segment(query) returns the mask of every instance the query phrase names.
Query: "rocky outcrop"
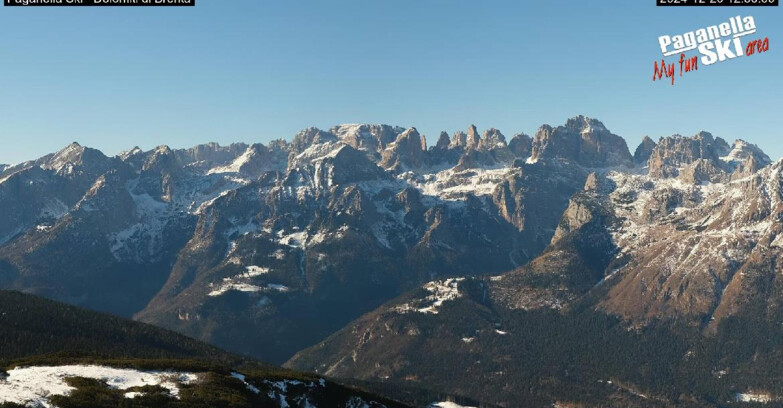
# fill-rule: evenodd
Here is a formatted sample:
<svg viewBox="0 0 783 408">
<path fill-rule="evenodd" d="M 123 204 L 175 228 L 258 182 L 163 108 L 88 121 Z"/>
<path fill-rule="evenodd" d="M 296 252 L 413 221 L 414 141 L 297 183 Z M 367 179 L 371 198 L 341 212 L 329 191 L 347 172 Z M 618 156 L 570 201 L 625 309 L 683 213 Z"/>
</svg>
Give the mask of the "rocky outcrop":
<svg viewBox="0 0 783 408">
<path fill-rule="evenodd" d="M 645 136 L 640 144 L 636 149 L 634 153 L 633 160 L 635 165 L 646 165 L 653 151 L 656 146 L 656 144 L 649 136 Z"/>
<path fill-rule="evenodd" d="M 648 161 L 650 175 L 654 177 L 676 177 L 682 168 L 700 159 L 706 160 L 718 167 L 722 167 L 720 158 L 727 155 L 730 149 L 727 143 L 721 138 L 714 138 L 709 132 L 701 132 L 691 137 L 683 137 L 678 135 L 662 138 L 653 150 Z"/>
<path fill-rule="evenodd" d="M 510 164 L 515 158 L 505 143 L 505 137 L 497 129 L 491 129 L 484 132 L 484 137 L 480 139 L 475 147 L 471 147 L 465 151 L 460 157 L 454 170 L 460 171 L 473 168 L 479 168 L 503 166 Z"/>
<path fill-rule="evenodd" d="M 427 151 L 428 160 L 430 165 L 437 166 L 444 166 L 456 164 L 464 151 L 462 147 L 452 147 L 452 141 L 446 132 L 441 132 L 436 144 Z"/>
<path fill-rule="evenodd" d="M 481 137 L 475 125 L 470 125 L 467 130 L 467 132 L 464 146 L 466 150 L 473 149 L 478 149 L 480 145 L 481 141 Z"/>
<path fill-rule="evenodd" d="M 520 133 L 515 135 L 511 140 L 508 145 L 509 149 L 515 157 L 520 158 L 526 158 L 530 156 L 532 151 L 532 138 L 524 133 Z"/>
<path fill-rule="evenodd" d="M 330 129 L 330 133 L 334 134 L 341 142 L 347 144 L 355 149 L 367 152 L 378 158 L 389 145 L 394 142 L 405 129 L 400 127 L 385 125 L 349 124 L 347 125 L 339 125 Z"/>
<path fill-rule="evenodd" d="M 498 148 L 502 148 L 507 146 L 505 137 L 498 129 L 492 128 L 485 131 L 483 135 L 478 144 L 478 148 L 484 150 L 492 150 Z"/>
<path fill-rule="evenodd" d="M 175 193 L 177 182 L 185 173 L 182 162 L 178 158 L 174 151 L 167 146 L 163 145 L 154 149 L 147 157 L 140 171 L 141 177 L 141 181 L 137 186 L 137 192 L 141 194 L 144 193 L 161 200 L 165 202 L 170 202 Z"/>
<path fill-rule="evenodd" d="M 632 159 L 625 141 L 619 136 L 613 134 L 607 130 L 601 122 L 583 116 L 579 116 L 568 120 L 565 126 L 552 127 L 548 125 L 544 125 L 538 130 L 532 143 L 531 161 L 554 158 L 569 160 L 582 166 L 589 167 L 631 166 Z"/>
<path fill-rule="evenodd" d="M 467 134 L 461 131 L 458 131 L 453 134 L 449 147 L 452 149 L 467 149 Z"/>
<path fill-rule="evenodd" d="M 185 149 L 179 149 L 175 151 L 179 161 L 183 164 L 204 170 L 208 170 L 211 167 L 229 164 L 248 149 L 248 145 L 244 143 L 233 143 L 227 146 L 222 146 L 216 143 L 208 143 Z"/>
<path fill-rule="evenodd" d="M 435 146 L 434 145 L 433 149 L 439 151 L 444 151 L 448 150 L 450 142 L 450 139 L 447 132 L 443 131 L 445 132 L 441 132 Z"/>
<path fill-rule="evenodd" d="M 593 172 L 588 175 L 583 190 L 572 197 L 567 208 L 563 213 L 557 228 L 552 238 L 551 245 L 556 246 L 567 237 L 581 230 L 583 234 L 587 224 L 593 224 L 595 231 L 604 235 L 603 241 L 609 241 L 609 236 L 605 229 L 614 222 L 610 219 L 611 209 L 602 202 L 601 197 L 611 193 L 614 184 L 604 177 Z M 592 239 L 584 239 L 585 243 Z M 606 242 L 603 246 L 610 246 Z"/>
<path fill-rule="evenodd" d="M 314 163 L 313 175 L 317 178 L 317 185 L 321 186 L 330 187 L 336 185 L 342 185 L 373 180 L 384 180 L 390 177 L 384 170 L 375 163 L 368 159 L 364 153 L 349 146 L 343 146 L 334 153 L 325 158 Z"/>
<path fill-rule="evenodd" d="M 291 154 L 294 155 L 304 152 L 308 148 L 314 145 L 337 141 L 337 137 L 332 132 L 323 131 L 315 127 L 311 127 L 301 131 L 295 135 L 291 142 L 290 146 Z"/>
<path fill-rule="evenodd" d="M 426 143 L 424 139 L 415 128 L 410 128 L 399 135 L 394 142 L 389 145 L 383 152 L 379 165 L 385 169 L 397 172 L 418 169 L 426 164 Z"/>
<path fill-rule="evenodd" d="M 683 180 L 691 183 L 714 182 L 730 179 L 739 179 L 747 176 L 771 164 L 770 158 L 756 146 L 739 139 L 730 147 L 723 139 L 713 137 L 709 132 L 701 132 L 691 137 L 683 137 L 678 135 L 661 139 L 660 143 L 654 147 L 648 162 L 650 173 L 653 177 L 663 178 L 680 176 Z"/>
<path fill-rule="evenodd" d="M 726 172 L 714 162 L 706 159 L 698 159 L 680 170 L 679 179 L 691 184 L 712 183 L 717 183 L 726 180 Z"/>
<path fill-rule="evenodd" d="M 730 151 L 727 156 L 720 159 L 728 165 L 727 171 L 732 171 L 732 178 L 742 178 L 748 176 L 773 163 L 771 159 L 757 146 L 740 139 L 735 141 Z"/>
</svg>

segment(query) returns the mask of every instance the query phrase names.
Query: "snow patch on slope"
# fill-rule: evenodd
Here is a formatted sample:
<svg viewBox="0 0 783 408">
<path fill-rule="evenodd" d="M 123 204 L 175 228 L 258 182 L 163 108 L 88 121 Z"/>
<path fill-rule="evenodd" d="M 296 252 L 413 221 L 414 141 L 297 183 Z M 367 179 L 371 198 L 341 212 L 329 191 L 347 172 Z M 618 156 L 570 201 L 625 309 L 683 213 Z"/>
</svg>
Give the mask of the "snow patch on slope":
<svg viewBox="0 0 783 408">
<path fill-rule="evenodd" d="M 394 309 L 399 313 L 403 313 L 416 312 L 426 314 L 439 314 L 439 309 L 445 302 L 452 301 L 463 296 L 459 290 L 459 284 L 465 278 L 449 278 L 451 279 L 429 282 L 422 287 L 431 294 L 423 298 L 415 301 L 398 306 Z"/>
<path fill-rule="evenodd" d="M 490 195 L 499 183 L 511 172 L 516 170 L 508 167 L 493 169 L 475 168 L 456 172 L 453 168 L 438 172 L 426 174 L 419 176 L 412 172 L 408 172 L 401 175 L 399 177 L 418 189 L 426 196 L 437 197 L 445 201 L 460 201 L 465 199 L 468 194 L 472 194 L 476 196 Z"/>
<path fill-rule="evenodd" d="M 316 165 L 326 159 L 338 157 L 337 156 L 342 149 L 348 146 L 340 142 L 327 142 L 325 143 L 317 143 L 310 146 L 294 157 L 289 164 L 290 169 L 303 167 L 309 165 Z"/>
<path fill-rule="evenodd" d="M 317 382 L 304 382 L 296 380 L 289 380 L 273 381 L 265 380 L 264 385 L 267 390 L 267 396 L 271 399 L 278 403 L 281 408 L 299 407 L 310 408 L 314 408 L 317 406 L 309 400 L 308 395 L 311 391 L 317 388 L 323 388 L 325 385 L 325 381 L 321 380 Z M 289 396 L 289 388 L 298 388 L 297 392 L 298 396 L 294 397 Z"/>
<path fill-rule="evenodd" d="M 242 167 L 243 166 L 251 161 L 255 153 L 252 147 L 248 147 L 243 154 L 238 157 L 231 163 L 225 166 L 221 166 L 213 168 L 207 171 L 207 175 L 213 174 L 230 173 L 239 173 Z"/>
<path fill-rule="evenodd" d="M 247 381 L 245 376 L 241 374 L 236 372 L 232 372 L 231 375 L 235 378 L 244 383 L 247 389 L 252 392 L 258 395 L 261 391 L 259 389 L 248 382 Z"/>
<path fill-rule="evenodd" d="M 291 290 L 285 285 L 274 283 L 269 283 L 257 285 L 250 282 L 254 278 L 269 274 L 271 269 L 252 265 L 246 267 L 245 272 L 231 277 L 224 278 L 222 282 L 216 285 L 210 284 L 213 290 L 208 293 L 208 296 L 215 297 L 222 295 L 230 291 L 247 292 L 266 292 L 264 293 L 274 292 L 285 293 Z"/>
<path fill-rule="evenodd" d="M 749 392 L 747 393 L 737 393 L 735 397 L 737 402 L 744 402 L 748 403 L 752 402 L 757 403 L 763 403 L 765 404 L 773 401 L 775 399 L 771 395 L 764 393 L 755 393 Z"/>
</svg>

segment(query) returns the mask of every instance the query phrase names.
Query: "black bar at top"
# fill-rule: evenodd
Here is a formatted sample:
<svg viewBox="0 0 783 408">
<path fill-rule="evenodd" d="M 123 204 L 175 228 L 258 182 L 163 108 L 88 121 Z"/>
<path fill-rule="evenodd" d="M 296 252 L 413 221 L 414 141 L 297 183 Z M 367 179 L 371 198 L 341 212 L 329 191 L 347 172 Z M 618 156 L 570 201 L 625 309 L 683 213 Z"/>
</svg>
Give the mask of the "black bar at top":
<svg viewBox="0 0 783 408">
<path fill-rule="evenodd" d="M 655 0 L 657 6 L 778 6 L 780 1 L 781 0 Z"/>
<path fill-rule="evenodd" d="M 33 7 L 68 7 L 91 6 L 99 6 L 122 7 L 139 6 L 143 7 L 162 6 L 166 7 L 177 6 L 195 6 L 196 0 L 2 0 L 4 6 Z"/>
</svg>

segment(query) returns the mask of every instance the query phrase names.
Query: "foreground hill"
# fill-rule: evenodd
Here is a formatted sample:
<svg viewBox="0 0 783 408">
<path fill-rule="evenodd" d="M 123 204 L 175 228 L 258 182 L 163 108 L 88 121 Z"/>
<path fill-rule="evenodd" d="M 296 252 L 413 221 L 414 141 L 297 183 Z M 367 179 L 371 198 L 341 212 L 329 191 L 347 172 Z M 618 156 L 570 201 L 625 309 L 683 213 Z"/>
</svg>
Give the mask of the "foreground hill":
<svg viewBox="0 0 783 408">
<path fill-rule="evenodd" d="M 195 359 L 216 364 L 239 365 L 253 360 L 228 353 L 215 347 L 171 331 L 117 317 L 72 306 L 34 296 L 12 291 L 0 291 L 0 364 L 8 365 L 15 361 L 33 356 L 59 356 L 64 358 L 89 356 L 96 357 L 148 359 Z"/>
<path fill-rule="evenodd" d="M 344 407 L 348 408 L 367 407 L 401 407 L 405 405 L 331 382 L 314 375 L 301 374 L 233 355 L 173 332 L 15 292 L 0 291 L 0 406 L 6 408 L 19 406 L 96 407 Z"/>
</svg>

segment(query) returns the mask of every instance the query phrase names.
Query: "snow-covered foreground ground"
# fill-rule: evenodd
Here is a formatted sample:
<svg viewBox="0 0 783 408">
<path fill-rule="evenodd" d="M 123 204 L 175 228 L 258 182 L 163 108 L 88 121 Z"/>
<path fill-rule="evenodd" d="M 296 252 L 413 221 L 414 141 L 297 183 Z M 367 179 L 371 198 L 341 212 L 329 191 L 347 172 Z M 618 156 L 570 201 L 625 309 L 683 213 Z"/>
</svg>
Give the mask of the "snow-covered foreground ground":
<svg viewBox="0 0 783 408">
<path fill-rule="evenodd" d="M 8 377 L 4 379 L 0 376 L 0 402 L 12 402 L 35 407 L 53 407 L 49 400 L 50 395 L 67 395 L 75 389 L 67 385 L 65 378 L 78 377 L 89 378 L 104 381 L 112 388 L 123 390 L 148 385 L 158 385 L 168 390 L 171 395 L 178 396 L 180 384 L 190 384 L 198 381 L 195 373 L 174 372 L 142 371 L 131 369 L 123 369 L 91 365 L 70 365 L 66 366 L 49 366 L 16 368 L 8 372 Z M 133 392 L 128 392 L 125 397 L 132 398 L 141 394 Z"/>
<path fill-rule="evenodd" d="M 427 408 L 476 408 L 474 407 L 463 406 L 452 402 L 436 402 L 438 403 L 433 403 Z"/>
</svg>

